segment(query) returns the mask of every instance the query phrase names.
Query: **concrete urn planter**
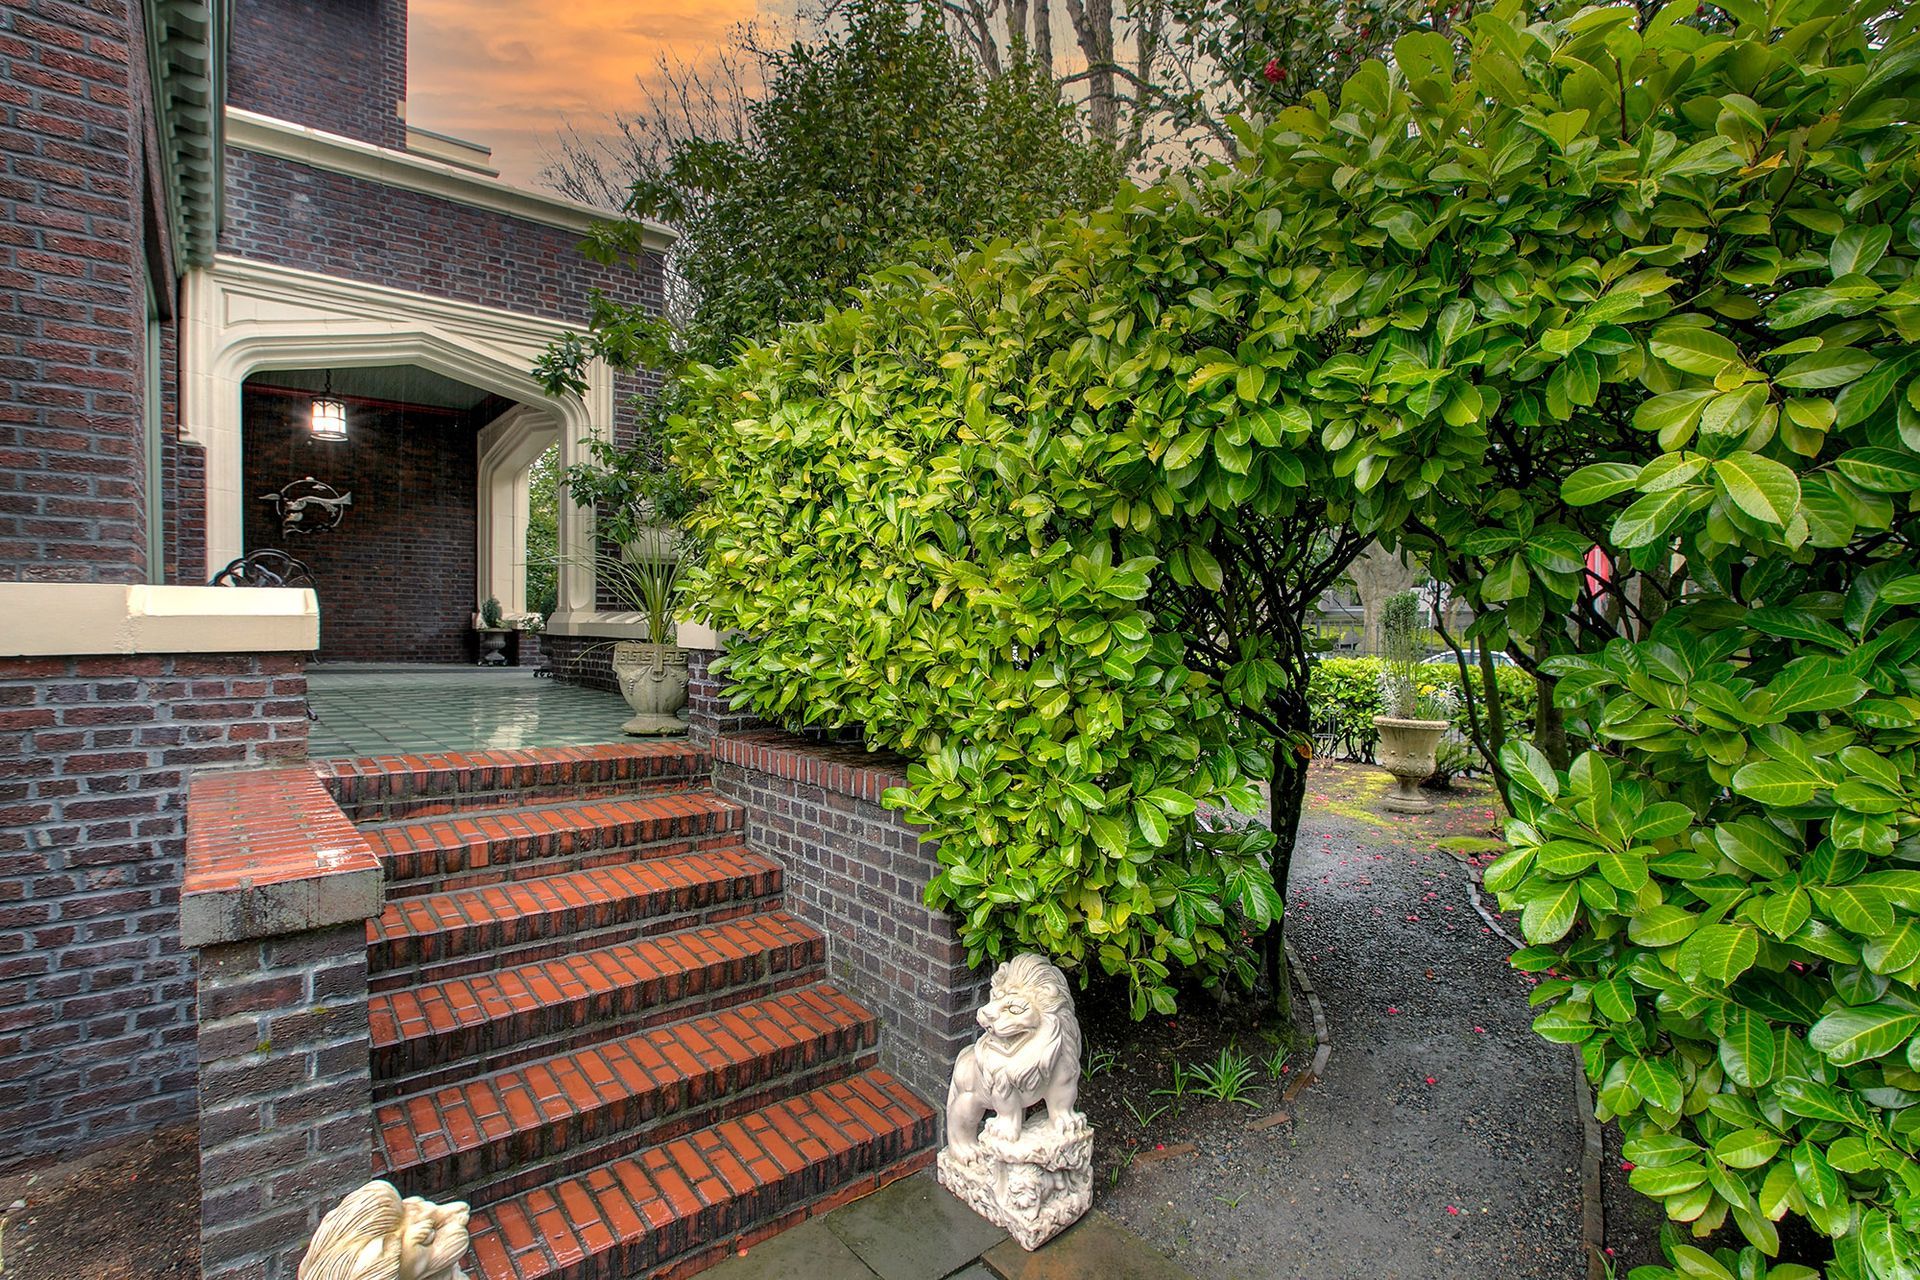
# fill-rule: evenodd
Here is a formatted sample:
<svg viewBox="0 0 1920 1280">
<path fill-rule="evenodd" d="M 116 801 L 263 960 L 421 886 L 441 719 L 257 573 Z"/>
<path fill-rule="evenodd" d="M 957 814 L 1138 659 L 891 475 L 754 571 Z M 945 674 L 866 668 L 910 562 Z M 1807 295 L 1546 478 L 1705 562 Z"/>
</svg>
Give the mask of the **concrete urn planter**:
<svg viewBox="0 0 1920 1280">
<path fill-rule="evenodd" d="M 479 645 L 479 666 L 505 666 L 507 661 L 505 652 L 510 632 L 506 629 L 481 627 L 478 631 Z"/>
<path fill-rule="evenodd" d="M 685 707 L 688 697 L 688 652 L 677 646 L 625 640 L 614 645 L 610 664 L 623 696 L 635 715 L 621 727 L 625 733 L 638 736 L 671 734 L 685 731 L 686 723 L 675 714 Z"/>
<path fill-rule="evenodd" d="M 1382 800 L 1383 807 L 1391 811 L 1406 813 L 1425 813 L 1433 811 L 1435 805 L 1420 791 L 1420 784 L 1433 775 L 1437 766 L 1437 748 L 1449 726 L 1447 721 L 1407 719 L 1388 716 L 1375 716 L 1373 722 L 1379 734 L 1375 761 L 1395 778 L 1395 789 Z"/>
</svg>

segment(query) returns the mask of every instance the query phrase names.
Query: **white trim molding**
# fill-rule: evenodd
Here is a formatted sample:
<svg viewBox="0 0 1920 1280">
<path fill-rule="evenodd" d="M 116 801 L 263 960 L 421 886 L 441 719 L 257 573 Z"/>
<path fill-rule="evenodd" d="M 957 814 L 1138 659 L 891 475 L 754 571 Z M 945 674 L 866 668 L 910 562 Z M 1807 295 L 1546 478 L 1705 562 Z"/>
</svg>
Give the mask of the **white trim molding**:
<svg viewBox="0 0 1920 1280">
<path fill-rule="evenodd" d="M 0 658 L 97 655 L 307 652 L 318 647 L 318 607 L 314 592 L 308 589 L 165 586 L 158 585 L 0 582 Z"/>
<path fill-rule="evenodd" d="M 522 189 L 470 168 L 420 154 L 383 147 L 230 106 L 225 109 L 225 141 L 231 146 L 545 225 L 583 234 L 595 223 L 621 217 L 617 214 L 552 194 Z M 650 220 L 643 224 L 643 245 L 649 249 L 664 251 L 675 241 L 675 233 L 666 225 Z"/>
<path fill-rule="evenodd" d="M 394 365 L 419 366 L 538 409 L 557 433 L 562 468 L 587 458 L 585 438 L 611 439 L 615 396 L 612 370 L 601 360 L 588 367 L 585 396 L 548 397 L 531 372 L 538 357 L 570 327 L 558 321 L 223 255 L 187 276 L 181 339 L 181 434 L 205 449 L 207 565 L 212 572 L 244 553 L 242 387 L 249 374 L 268 368 L 320 369 Z M 593 611 L 593 514 L 569 502 L 563 484 L 559 498 L 560 609 Z"/>
</svg>

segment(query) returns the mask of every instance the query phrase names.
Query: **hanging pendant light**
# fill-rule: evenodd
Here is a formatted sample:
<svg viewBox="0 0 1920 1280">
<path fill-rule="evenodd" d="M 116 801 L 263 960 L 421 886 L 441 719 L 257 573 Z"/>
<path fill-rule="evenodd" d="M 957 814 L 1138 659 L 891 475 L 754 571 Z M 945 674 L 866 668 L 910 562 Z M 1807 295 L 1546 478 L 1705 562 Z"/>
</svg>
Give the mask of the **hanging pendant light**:
<svg viewBox="0 0 1920 1280">
<path fill-rule="evenodd" d="M 340 442 L 348 438 L 345 407 L 344 402 L 333 397 L 331 387 L 331 371 L 328 369 L 322 394 L 311 402 L 310 437 L 317 441 Z"/>
</svg>

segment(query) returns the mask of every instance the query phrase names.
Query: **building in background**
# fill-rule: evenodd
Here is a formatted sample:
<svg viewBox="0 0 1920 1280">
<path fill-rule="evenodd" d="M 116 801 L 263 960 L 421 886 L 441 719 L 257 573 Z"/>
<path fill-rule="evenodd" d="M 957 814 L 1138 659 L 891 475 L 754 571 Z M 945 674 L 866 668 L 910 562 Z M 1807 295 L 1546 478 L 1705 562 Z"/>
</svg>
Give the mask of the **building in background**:
<svg viewBox="0 0 1920 1280">
<path fill-rule="evenodd" d="M 187 779 L 192 770 L 304 758 L 308 658 L 467 661 L 473 611 L 491 595 L 510 613 L 522 607 L 528 466 L 551 445 L 569 462 L 589 436 L 615 433 L 638 382 L 595 367 L 584 398 L 549 399 L 529 372 L 541 350 L 586 315 L 591 291 L 657 308 L 663 284 L 658 252 L 614 268 L 590 264 L 575 248 L 594 210 L 499 182 L 483 148 L 406 126 L 406 0 L 25 0 L 0 9 L 0 871 L 0 1168 L 54 1158 L 194 1115 L 196 1054 L 194 957 L 180 946 L 178 906 Z M 592 571 L 577 560 L 562 571 L 551 643 L 563 652 L 632 628 L 597 609 Z M 309 566 L 311 590 L 208 588 L 214 574 L 277 549 Z M 562 501 L 560 547 L 578 556 L 593 544 L 589 517 Z"/>
</svg>

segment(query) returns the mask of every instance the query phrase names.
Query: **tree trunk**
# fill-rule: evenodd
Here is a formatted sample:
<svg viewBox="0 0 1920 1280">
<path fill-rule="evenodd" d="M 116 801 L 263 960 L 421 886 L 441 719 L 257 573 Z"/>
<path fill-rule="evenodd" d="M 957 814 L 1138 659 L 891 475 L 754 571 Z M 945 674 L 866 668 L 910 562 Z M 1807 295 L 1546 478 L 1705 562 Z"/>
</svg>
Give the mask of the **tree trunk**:
<svg viewBox="0 0 1920 1280">
<path fill-rule="evenodd" d="M 1273 749 L 1273 775 L 1269 789 L 1269 828 L 1275 839 L 1272 857 L 1272 883 L 1284 904 L 1304 803 L 1308 768 L 1295 752 L 1293 743 L 1284 736 L 1276 740 Z M 1284 946 L 1285 922 L 1284 911 L 1262 939 L 1264 966 L 1275 1018 L 1290 1028 L 1292 1021 L 1290 974 Z"/>
<path fill-rule="evenodd" d="M 1034 0 L 1032 11 L 1032 24 L 1033 30 L 1032 49 L 1035 64 L 1044 77 L 1043 83 L 1055 84 L 1057 92 L 1056 70 L 1054 63 L 1053 33 L 1050 0 Z"/>
<path fill-rule="evenodd" d="M 1508 800 L 1509 779 L 1499 757 L 1508 737 L 1504 707 L 1498 683 L 1497 672 L 1490 649 L 1483 641 L 1478 650 L 1478 672 L 1482 685 L 1482 701 L 1486 719 L 1487 750 L 1489 754 L 1489 765 L 1504 802 Z"/>
<path fill-rule="evenodd" d="M 1065 0 L 1079 47 L 1087 65 L 1089 127 L 1095 141 L 1115 146 L 1119 140 L 1119 119 L 1116 89 L 1112 0 Z"/>
<path fill-rule="evenodd" d="M 1556 682 L 1549 676 L 1535 674 L 1537 705 L 1534 744 L 1556 769 L 1566 769 L 1571 763 L 1563 715 L 1553 702 L 1553 692 Z"/>
</svg>

